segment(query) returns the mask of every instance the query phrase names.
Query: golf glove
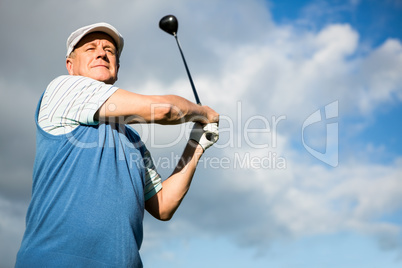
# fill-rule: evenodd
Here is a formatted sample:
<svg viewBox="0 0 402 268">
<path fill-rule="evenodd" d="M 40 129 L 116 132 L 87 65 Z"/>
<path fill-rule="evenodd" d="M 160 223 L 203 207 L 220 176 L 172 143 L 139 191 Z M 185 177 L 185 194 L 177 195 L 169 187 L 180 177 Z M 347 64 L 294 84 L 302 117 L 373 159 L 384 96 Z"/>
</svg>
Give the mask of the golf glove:
<svg viewBox="0 0 402 268">
<path fill-rule="evenodd" d="M 190 139 L 195 141 L 199 144 L 200 144 L 204 151 L 210 147 L 215 143 L 216 143 L 219 137 L 218 124 L 216 123 L 211 123 L 203 125 L 199 123 L 195 123 L 192 130 L 190 134 Z"/>
</svg>

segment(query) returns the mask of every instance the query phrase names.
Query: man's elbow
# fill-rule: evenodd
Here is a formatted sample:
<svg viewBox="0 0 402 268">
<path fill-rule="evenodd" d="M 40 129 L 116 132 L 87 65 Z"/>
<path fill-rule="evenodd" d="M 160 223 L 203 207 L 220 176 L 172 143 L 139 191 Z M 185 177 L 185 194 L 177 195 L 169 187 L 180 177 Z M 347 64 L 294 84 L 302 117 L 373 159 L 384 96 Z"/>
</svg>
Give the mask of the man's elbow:
<svg viewBox="0 0 402 268">
<path fill-rule="evenodd" d="M 161 221 L 169 221 L 173 218 L 174 212 L 160 212 L 157 216 L 153 216 L 156 218 Z"/>
<path fill-rule="evenodd" d="M 162 221 L 170 221 L 172 219 L 173 215 L 172 213 L 172 215 L 166 214 L 150 214 L 156 219 Z"/>
<path fill-rule="evenodd" d="M 157 201 L 160 201 L 156 199 L 156 195 L 155 198 L 152 199 L 147 202 L 149 203 L 146 203 L 146 209 L 149 213 L 151 215 L 156 219 L 162 221 L 167 221 L 171 220 L 173 216 L 175 211 L 167 209 L 165 209 L 162 207 L 160 202 Z"/>
<path fill-rule="evenodd" d="M 156 122 L 159 122 L 163 124 L 173 124 L 184 123 L 185 111 L 180 110 L 177 106 L 170 104 L 162 104 L 164 105 L 157 106 L 154 110 L 154 117 Z"/>
<path fill-rule="evenodd" d="M 152 118 L 155 122 L 156 123 L 166 123 L 172 120 L 173 115 L 172 112 L 173 107 L 169 104 L 161 104 L 152 108 Z"/>
<path fill-rule="evenodd" d="M 166 222 L 166 221 L 170 221 L 172 219 L 173 215 L 172 216 L 164 217 L 162 217 L 158 218 L 158 220 Z"/>
</svg>

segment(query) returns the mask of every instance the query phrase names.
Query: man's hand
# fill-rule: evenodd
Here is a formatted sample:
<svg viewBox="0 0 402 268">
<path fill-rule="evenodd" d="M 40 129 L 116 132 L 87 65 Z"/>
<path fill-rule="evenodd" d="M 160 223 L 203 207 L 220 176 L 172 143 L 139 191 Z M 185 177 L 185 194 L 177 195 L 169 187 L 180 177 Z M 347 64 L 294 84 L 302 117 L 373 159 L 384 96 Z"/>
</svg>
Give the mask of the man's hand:
<svg viewBox="0 0 402 268">
<path fill-rule="evenodd" d="M 198 122 L 202 124 L 215 123 L 219 123 L 219 114 L 211 108 L 207 106 L 203 105 L 205 106 L 201 106 L 201 107 L 204 111 L 205 115 L 203 116 L 205 117 L 201 119 L 203 120 L 197 121 L 198 120 L 193 120 L 194 122 Z M 216 127 L 217 129 L 217 126 Z"/>
<path fill-rule="evenodd" d="M 216 143 L 219 138 L 218 124 L 216 123 L 211 123 L 203 125 L 199 123 L 195 123 L 193 128 L 190 134 L 190 140 L 193 140 L 200 144 L 204 151 L 210 147 L 215 143 Z"/>
</svg>

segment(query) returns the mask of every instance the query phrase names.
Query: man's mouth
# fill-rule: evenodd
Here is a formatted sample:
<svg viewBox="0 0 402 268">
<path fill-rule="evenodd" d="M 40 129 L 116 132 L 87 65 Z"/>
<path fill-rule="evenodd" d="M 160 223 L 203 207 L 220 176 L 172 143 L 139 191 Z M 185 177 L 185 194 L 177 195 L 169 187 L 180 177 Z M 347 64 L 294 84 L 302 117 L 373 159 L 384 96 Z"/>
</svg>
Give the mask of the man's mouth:
<svg viewBox="0 0 402 268">
<path fill-rule="evenodd" d="M 103 67 L 109 69 L 109 67 L 105 65 L 99 64 L 101 65 L 94 65 L 93 68 Z"/>
</svg>

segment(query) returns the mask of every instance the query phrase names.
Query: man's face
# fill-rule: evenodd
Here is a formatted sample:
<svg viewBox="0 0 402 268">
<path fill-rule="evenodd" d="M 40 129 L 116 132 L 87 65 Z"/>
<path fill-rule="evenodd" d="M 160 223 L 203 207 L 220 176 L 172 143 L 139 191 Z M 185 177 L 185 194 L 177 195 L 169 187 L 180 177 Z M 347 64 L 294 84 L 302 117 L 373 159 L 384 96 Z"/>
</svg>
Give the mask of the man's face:
<svg viewBox="0 0 402 268">
<path fill-rule="evenodd" d="M 117 56 L 117 50 L 112 38 L 107 34 L 100 32 L 95 32 L 84 36 L 76 46 L 74 50 L 66 60 L 66 66 L 70 75 L 78 75 L 87 77 L 110 84 L 114 84 L 117 80 L 117 75 L 119 67 Z"/>
</svg>

